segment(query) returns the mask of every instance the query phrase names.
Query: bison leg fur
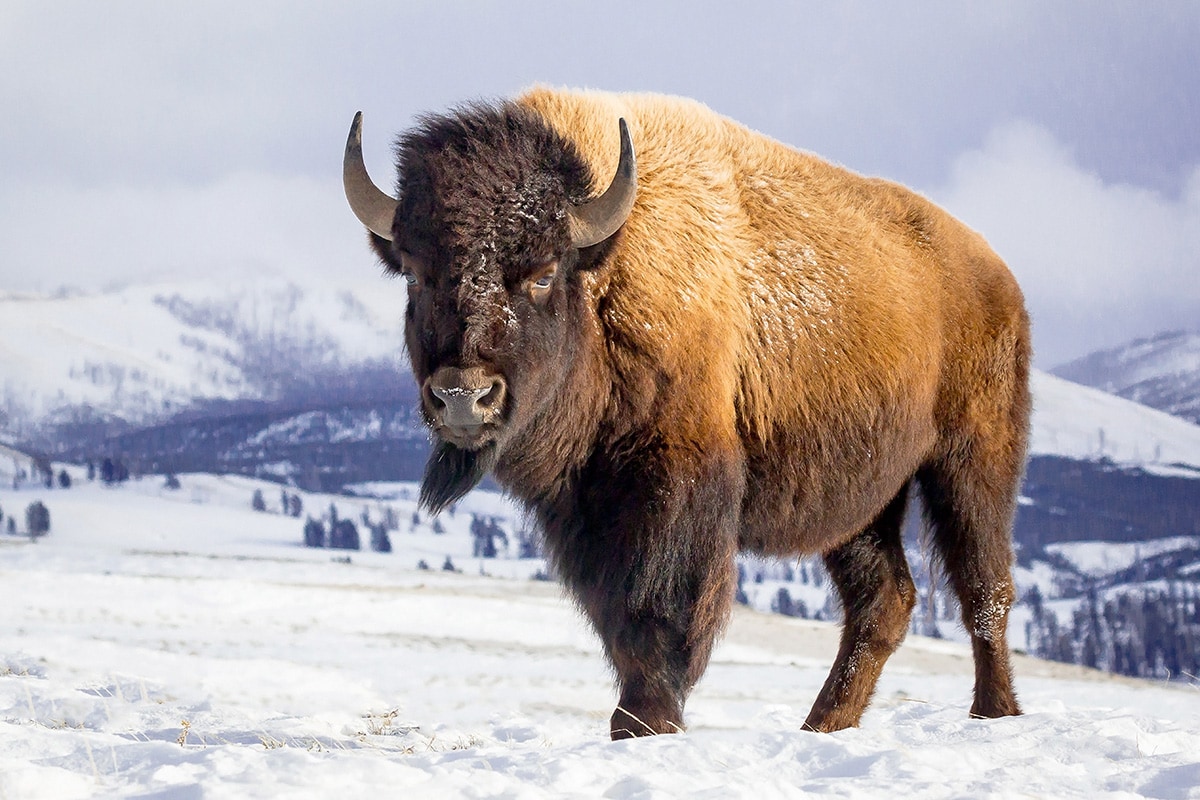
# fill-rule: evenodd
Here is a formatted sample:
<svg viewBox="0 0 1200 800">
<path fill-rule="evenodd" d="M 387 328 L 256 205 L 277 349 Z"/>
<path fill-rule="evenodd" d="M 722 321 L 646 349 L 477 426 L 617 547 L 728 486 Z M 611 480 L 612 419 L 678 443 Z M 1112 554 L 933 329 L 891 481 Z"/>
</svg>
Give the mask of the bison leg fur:
<svg viewBox="0 0 1200 800">
<path fill-rule="evenodd" d="M 619 703 L 611 718 L 611 736 L 616 739 L 682 731 L 684 701 L 706 668 L 714 642 L 727 620 L 736 586 L 735 554 L 736 523 L 742 485 L 739 472 L 725 464 L 711 464 L 686 476 L 659 477 L 643 473 L 631 480 L 627 476 L 595 492 L 591 528 L 581 532 L 574 560 L 558 565 L 601 638 L 617 678 Z"/>
<path fill-rule="evenodd" d="M 935 542 L 948 578 L 960 602 L 963 623 L 971 638 L 975 667 L 974 699 L 971 716 L 991 718 L 1021 714 L 1016 697 L 1006 637 L 1009 610 L 1016 597 L 1011 575 L 1012 550 L 1008 533 L 1011 522 L 1021 465 L 1015 463 L 999 473 L 993 469 L 977 472 L 971 459 L 950 459 L 922 470 L 918 477 Z M 1005 476 L 999 481 L 994 477 L 998 474 Z"/>
<path fill-rule="evenodd" d="M 907 484 L 871 524 L 854 538 L 825 555 L 825 564 L 839 593 L 845 614 L 840 646 L 834 665 L 805 722 L 805 729 L 828 732 L 856 726 L 870 700 L 884 663 L 904 639 L 915 600 L 915 589 L 903 551 L 902 532 L 908 489 Z"/>
</svg>

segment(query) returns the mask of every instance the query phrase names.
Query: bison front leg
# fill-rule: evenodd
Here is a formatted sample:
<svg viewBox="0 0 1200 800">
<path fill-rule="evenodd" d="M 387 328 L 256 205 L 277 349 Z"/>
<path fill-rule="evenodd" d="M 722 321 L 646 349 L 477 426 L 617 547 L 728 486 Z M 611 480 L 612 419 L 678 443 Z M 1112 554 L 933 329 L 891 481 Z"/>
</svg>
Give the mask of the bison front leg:
<svg viewBox="0 0 1200 800">
<path fill-rule="evenodd" d="M 699 557 L 693 552 L 671 564 L 648 552 L 630 572 L 625 583 L 631 591 L 614 596 L 596 621 L 617 676 L 620 696 L 609 723 L 613 739 L 684 731 L 683 711 L 686 698 L 707 667 L 714 641 L 727 619 L 736 582 L 732 548 L 721 547 Z"/>
<path fill-rule="evenodd" d="M 615 740 L 656 734 L 681 732 L 684 726 L 683 707 L 687 696 L 707 661 L 707 653 L 689 645 L 685 626 L 664 617 L 627 615 L 613 630 L 606 648 L 618 677 L 620 693 L 618 704 L 610 719 L 611 736 Z"/>
<path fill-rule="evenodd" d="M 714 641 L 728 617 L 736 584 L 734 557 L 736 523 L 742 489 L 739 471 L 715 464 L 708 469 L 668 477 L 622 472 L 622 482 L 591 487 L 585 526 L 569 558 L 560 559 L 560 566 L 601 638 L 618 680 L 619 703 L 611 718 L 612 739 L 683 731 L 684 702 L 707 666 Z"/>
</svg>

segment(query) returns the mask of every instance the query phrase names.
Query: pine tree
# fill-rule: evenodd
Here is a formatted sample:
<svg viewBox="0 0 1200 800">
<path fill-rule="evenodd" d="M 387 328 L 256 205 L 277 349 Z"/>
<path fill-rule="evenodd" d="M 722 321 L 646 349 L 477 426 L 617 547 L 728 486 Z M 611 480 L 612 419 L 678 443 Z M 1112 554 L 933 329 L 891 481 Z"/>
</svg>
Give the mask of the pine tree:
<svg viewBox="0 0 1200 800">
<path fill-rule="evenodd" d="M 1076 611 L 1074 617 L 1075 625 L 1074 638 L 1079 647 L 1078 661 L 1081 665 L 1096 669 L 1109 669 L 1109 661 L 1107 657 L 1109 648 L 1109 639 L 1107 627 L 1101 620 L 1100 603 L 1094 586 L 1089 586 L 1084 601 Z"/>
<path fill-rule="evenodd" d="M 30 537 L 35 539 L 45 535 L 50 532 L 50 515 L 48 509 L 39 501 L 35 501 L 26 508 L 26 527 Z"/>
<path fill-rule="evenodd" d="M 472 513 L 472 520 L 469 527 L 469 531 L 473 539 L 473 557 L 479 557 L 482 549 L 482 523 L 478 515 Z"/>
<path fill-rule="evenodd" d="M 542 552 L 540 536 L 535 526 L 523 523 L 516 533 L 518 548 L 518 558 L 524 559 L 537 558 L 541 557 Z"/>
<path fill-rule="evenodd" d="M 331 527 L 330 538 L 330 547 L 335 549 L 360 550 L 360 542 L 358 530 L 352 520 L 346 519 L 340 519 Z"/>
<path fill-rule="evenodd" d="M 259 512 L 266 512 L 266 506 L 265 499 L 261 490 L 262 489 L 256 489 L 253 494 L 252 499 L 252 509 Z"/>
<path fill-rule="evenodd" d="M 306 522 L 304 528 L 304 543 L 306 547 L 320 548 L 325 546 L 325 529 L 323 524 L 319 521 L 309 517 Z"/>
<path fill-rule="evenodd" d="M 786 587 L 780 587 L 771 602 L 771 608 L 772 612 L 791 617 L 793 608 L 792 599 L 790 593 Z"/>
<path fill-rule="evenodd" d="M 392 551 L 391 543 L 385 525 L 380 524 L 370 526 L 371 536 L 371 549 L 376 552 L 388 553 Z"/>
</svg>

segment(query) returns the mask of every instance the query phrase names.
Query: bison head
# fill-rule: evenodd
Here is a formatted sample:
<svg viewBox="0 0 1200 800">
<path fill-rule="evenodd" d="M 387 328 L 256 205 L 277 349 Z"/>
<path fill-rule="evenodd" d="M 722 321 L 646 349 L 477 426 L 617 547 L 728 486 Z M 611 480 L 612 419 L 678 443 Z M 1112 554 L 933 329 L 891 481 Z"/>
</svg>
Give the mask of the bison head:
<svg viewBox="0 0 1200 800">
<path fill-rule="evenodd" d="M 619 122 L 620 158 L 616 176 L 604 192 L 590 200 L 591 173 L 573 145 L 531 112 L 513 104 L 469 107 L 451 115 L 429 117 L 398 141 L 398 200 L 377 188 L 366 174 L 361 151 L 361 113 L 355 117 L 345 151 L 344 184 L 351 208 L 371 232 L 372 245 L 388 269 L 407 283 L 406 346 L 420 391 L 423 417 L 438 439 L 422 484 L 422 503 L 435 512 L 470 491 L 505 454 L 506 447 L 535 435 L 538 422 L 554 418 L 553 407 L 572 394 L 570 380 L 580 347 L 586 305 L 580 279 L 583 272 L 603 262 L 610 238 L 623 224 L 632 207 L 636 189 L 636 169 L 631 140 L 624 119 Z"/>
</svg>

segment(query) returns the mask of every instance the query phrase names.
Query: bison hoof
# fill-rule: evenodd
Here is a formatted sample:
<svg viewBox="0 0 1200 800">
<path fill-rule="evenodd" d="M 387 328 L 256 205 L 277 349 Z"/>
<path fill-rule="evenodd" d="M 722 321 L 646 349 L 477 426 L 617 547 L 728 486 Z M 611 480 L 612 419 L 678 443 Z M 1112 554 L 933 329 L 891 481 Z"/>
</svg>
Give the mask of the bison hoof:
<svg viewBox="0 0 1200 800">
<path fill-rule="evenodd" d="M 681 723 L 670 719 L 661 714 L 657 714 L 651 711 L 631 711 L 619 706 L 614 712 L 610 721 L 611 737 L 613 741 L 669 733 L 682 733 L 684 729 Z"/>
<path fill-rule="evenodd" d="M 1014 697 L 1001 697 L 997 698 L 988 698 L 982 701 L 978 700 L 974 702 L 970 711 L 971 718 L 997 718 L 1009 716 L 1019 716 L 1023 713 Z"/>
</svg>

